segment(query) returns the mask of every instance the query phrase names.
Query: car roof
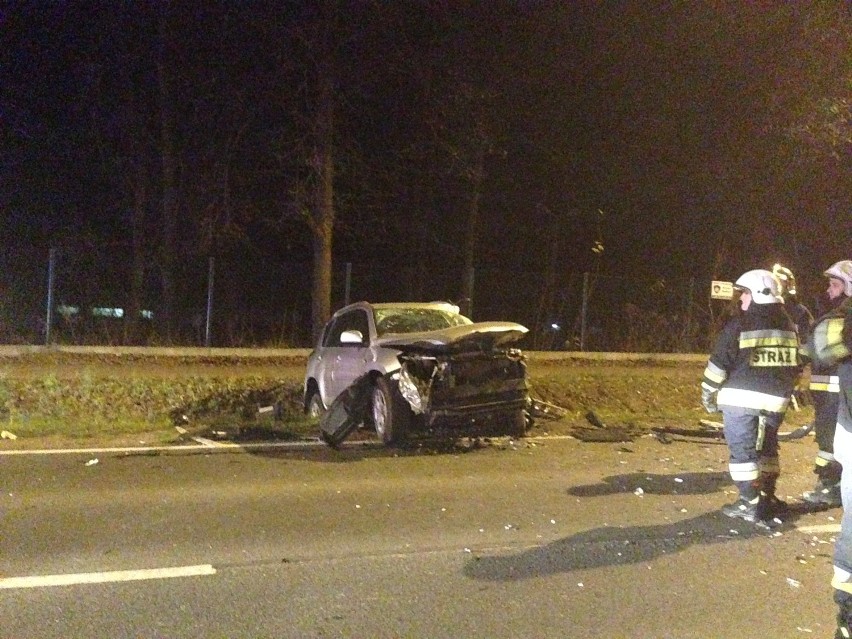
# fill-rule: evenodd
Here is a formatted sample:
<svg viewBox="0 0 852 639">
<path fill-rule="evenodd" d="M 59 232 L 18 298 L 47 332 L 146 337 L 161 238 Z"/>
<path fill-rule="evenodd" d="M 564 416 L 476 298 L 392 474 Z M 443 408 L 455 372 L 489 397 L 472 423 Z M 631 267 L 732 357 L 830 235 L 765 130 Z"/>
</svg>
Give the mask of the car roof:
<svg viewBox="0 0 852 639">
<path fill-rule="evenodd" d="M 362 301 L 351 304 L 336 311 L 335 315 L 345 312 L 354 308 L 364 308 L 377 310 L 388 309 L 431 309 L 444 311 L 459 314 L 461 309 L 457 306 L 448 302 L 391 302 L 373 303 Z"/>
</svg>

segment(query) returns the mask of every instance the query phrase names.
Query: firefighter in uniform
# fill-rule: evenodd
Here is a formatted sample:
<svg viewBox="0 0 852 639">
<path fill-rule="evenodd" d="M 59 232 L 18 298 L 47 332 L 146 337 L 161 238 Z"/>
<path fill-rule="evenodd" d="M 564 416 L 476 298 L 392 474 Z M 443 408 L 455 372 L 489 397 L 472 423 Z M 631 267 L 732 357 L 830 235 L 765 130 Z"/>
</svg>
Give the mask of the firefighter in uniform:
<svg viewBox="0 0 852 639">
<path fill-rule="evenodd" d="M 798 301 L 795 276 L 791 270 L 779 264 L 774 264 L 772 271 L 780 283 L 780 294 L 784 301 L 785 308 L 797 327 L 800 341 L 804 341 L 810 329 L 813 320 L 813 316 L 807 307 Z"/>
<path fill-rule="evenodd" d="M 841 474 L 841 466 L 834 457 L 833 443 L 838 412 L 839 390 L 839 381 L 836 363 L 826 363 L 816 360 L 808 352 L 808 357 L 811 361 L 811 369 L 809 389 L 813 400 L 815 414 L 814 428 L 818 449 L 815 460 L 814 471 L 817 477 L 816 487 L 803 495 L 805 501 L 819 505 L 832 507 L 841 506 L 840 484 Z M 829 282 L 828 287 L 818 307 L 820 318 L 817 323 L 852 296 L 852 260 L 843 260 L 836 263 L 824 272 Z"/>
<path fill-rule="evenodd" d="M 837 421 L 833 446 L 835 458 L 842 465 L 852 469 L 852 299 L 846 299 L 838 308 L 821 318 L 814 327 L 809 342 L 809 350 L 814 360 L 826 365 L 837 364 L 838 384 L 839 388 Z M 836 639 L 850 639 L 852 635 L 852 473 L 844 472 L 841 477 L 840 490 L 844 506 L 840 533 L 836 539 L 832 585 L 834 589 L 834 599 L 838 606 Z"/>
<path fill-rule="evenodd" d="M 724 433 L 729 450 L 729 471 L 740 496 L 734 503 L 723 506 L 722 512 L 726 515 L 754 522 L 768 523 L 783 513 L 786 505 L 774 495 L 780 471 L 778 452 L 778 430 L 788 406 L 796 379 L 800 371 L 798 352 L 799 344 L 795 325 L 784 308 L 779 282 L 771 271 L 759 269 L 749 271 L 740 276 L 733 287 L 740 292 L 741 313 L 728 320 L 717 340 L 702 379 L 702 404 L 708 412 L 723 411 Z"/>
</svg>

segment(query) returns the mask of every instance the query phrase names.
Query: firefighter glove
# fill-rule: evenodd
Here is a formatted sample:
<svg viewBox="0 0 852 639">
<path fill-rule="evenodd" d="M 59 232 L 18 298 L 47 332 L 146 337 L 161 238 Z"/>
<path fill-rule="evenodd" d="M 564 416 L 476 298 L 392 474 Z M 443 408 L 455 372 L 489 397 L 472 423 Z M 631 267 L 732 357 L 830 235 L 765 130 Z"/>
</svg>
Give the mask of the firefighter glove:
<svg viewBox="0 0 852 639">
<path fill-rule="evenodd" d="M 718 413 L 717 398 L 718 391 L 702 388 L 702 396 L 701 400 L 703 406 L 708 413 Z"/>
</svg>

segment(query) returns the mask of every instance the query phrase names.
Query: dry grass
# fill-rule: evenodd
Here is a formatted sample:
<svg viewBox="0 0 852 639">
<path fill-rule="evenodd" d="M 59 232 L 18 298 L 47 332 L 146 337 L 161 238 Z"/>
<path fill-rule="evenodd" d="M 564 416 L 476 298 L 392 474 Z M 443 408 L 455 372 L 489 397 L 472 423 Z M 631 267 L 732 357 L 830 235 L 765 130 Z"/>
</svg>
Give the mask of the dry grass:
<svg viewBox="0 0 852 639">
<path fill-rule="evenodd" d="M 206 437 L 219 431 L 241 439 L 296 438 L 315 434 L 317 428 L 302 415 L 301 397 L 304 366 L 303 359 L 197 358 L 52 354 L 0 359 L 0 427 L 18 436 L 16 441 L 3 440 L 2 447 L 75 444 L 157 444 L 179 440 L 176 425 Z M 567 417 L 559 420 L 537 420 L 532 434 L 583 434 L 595 430 L 586 417 L 591 410 L 606 428 L 630 434 L 645 432 L 656 426 L 691 428 L 707 416 L 699 404 L 702 363 L 551 362 L 531 360 L 528 367 L 533 396 L 567 409 Z M 282 412 L 280 421 L 257 413 L 257 407 L 278 403 Z M 788 427 L 812 420 L 812 411 L 788 412 Z"/>
</svg>

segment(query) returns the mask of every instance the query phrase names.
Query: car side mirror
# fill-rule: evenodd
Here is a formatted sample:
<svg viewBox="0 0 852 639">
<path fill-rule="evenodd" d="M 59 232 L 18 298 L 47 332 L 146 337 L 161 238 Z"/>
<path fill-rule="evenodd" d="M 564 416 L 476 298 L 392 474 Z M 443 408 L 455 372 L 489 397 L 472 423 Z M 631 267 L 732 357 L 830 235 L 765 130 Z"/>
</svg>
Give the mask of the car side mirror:
<svg viewBox="0 0 852 639">
<path fill-rule="evenodd" d="M 342 332 L 340 336 L 340 344 L 363 344 L 364 340 L 363 334 L 359 331 L 355 330 L 348 330 Z"/>
</svg>

